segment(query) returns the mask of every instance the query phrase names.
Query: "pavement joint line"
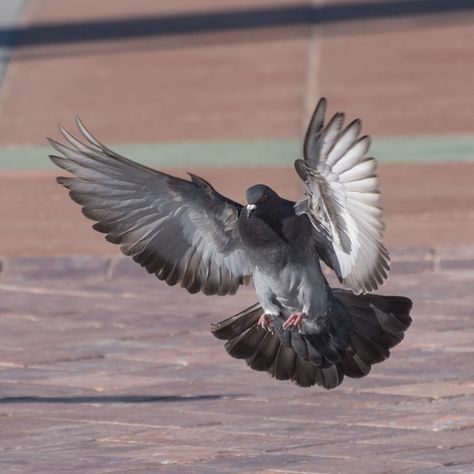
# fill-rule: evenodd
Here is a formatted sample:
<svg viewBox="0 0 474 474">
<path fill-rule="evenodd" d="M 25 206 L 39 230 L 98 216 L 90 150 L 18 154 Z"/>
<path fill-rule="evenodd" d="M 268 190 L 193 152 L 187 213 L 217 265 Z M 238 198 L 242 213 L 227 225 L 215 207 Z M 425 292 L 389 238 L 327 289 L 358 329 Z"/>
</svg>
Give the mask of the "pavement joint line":
<svg viewBox="0 0 474 474">
<path fill-rule="evenodd" d="M 120 259 L 118 258 L 109 258 L 106 264 L 105 270 L 104 274 L 105 280 L 112 280 L 113 278 L 114 273 Z"/>
<path fill-rule="evenodd" d="M 67 296 L 96 299 L 97 298 L 104 298 L 108 299 L 113 298 L 139 299 L 141 300 L 145 298 L 142 295 L 129 293 L 118 293 L 94 292 L 90 292 L 78 290 L 60 289 L 53 289 L 45 287 L 35 287 L 18 285 L 6 284 L 1 283 L 0 286 L 0 290 L 14 292 L 35 294 L 39 295 L 60 296 Z M 61 277 L 53 279 L 54 280 L 63 279 Z"/>
<path fill-rule="evenodd" d="M 298 139 L 269 139 L 243 140 L 223 140 L 114 144 L 107 146 L 121 154 L 149 166 L 176 167 L 202 166 L 207 167 L 243 167 L 292 166 L 294 160 L 302 156 L 302 142 Z M 474 162 L 474 135 L 450 135 L 448 136 L 412 136 L 374 137 L 370 154 L 377 158 L 379 163 L 415 163 Z M 0 170 L 7 171 L 38 170 L 53 170 L 58 168 L 47 158 L 53 152 L 52 148 L 45 146 L 0 146 Z"/>
<path fill-rule="evenodd" d="M 56 421 L 63 421 L 82 424 L 93 424 L 106 425 L 125 426 L 146 428 L 157 429 L 167 429 L 170 427 L 179 428 L 183 427 L 179 425 L 165 425 L 153 424 L 135 423 L 115 421 L 97 420 L 92 420 L 62 417 L 47 417 L 41 416 L 40 418 L 45 420 Z"/>
</svg>

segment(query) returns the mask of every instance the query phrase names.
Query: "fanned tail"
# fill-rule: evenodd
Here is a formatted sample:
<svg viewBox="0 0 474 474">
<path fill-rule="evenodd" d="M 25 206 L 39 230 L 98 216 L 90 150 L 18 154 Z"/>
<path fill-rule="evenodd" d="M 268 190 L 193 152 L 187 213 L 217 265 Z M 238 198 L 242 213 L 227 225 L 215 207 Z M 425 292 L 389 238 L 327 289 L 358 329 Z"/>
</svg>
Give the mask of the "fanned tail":
<svg viewBox="0 0 474 474">
<path fill-rule="evenodd" d="M 233 357 L 245 360 L 248 366 L 255 370 L 267 372 L 278 380 L 290 380 L 302 387 L 318 385 L 327 389 L 334 388 L 342 383 L 344 375 L 355 378 L 363 377 L 369 373 L 373 364 L 380 362 L 389 357 L 389 350 L 400 342 L 411 322 L 409 314 L 412 304 L 408 298 L 395 296 L 385 296 L 370 294 L 356 295 L 346 290 L 332 290 L 333 295 L 349 314 L 353 325 L 353 329 L 347 346 L 342 352 L 338 362 L 330 363 L 323 357 L 319 364 L 302 357 L 300 348 L 295 349 L 291 344 L 291 338 L 283 338 L 285 345 L 276 332 L 271 332 L 258 327 L 258 320 L 263 311 L 258 303 L 231 317 L 211 326 L 211 332 L 219 339 L 226 340 L 225 349 Z M 325 347 L 314 347 L 315 352 L 324 353 Z M 315 338 L 307 338 L 308 347 L 315 342 Z"/>
<path fill-rule="evenodd" d="M 265 371 L 278 380 L 290 380 L 302 387 L 308 387 L 316 384 L 328 388 L 334 388 L 342 382 L 343 375 L 339 368 L 334 365 L 326 368 L 319 367 L 310 362 L 299 357 L 293 348 L 282 344 L 277 334 L 258 327 L 257 322 L 263 311 L 261 306 L 257 303 L 238 314 L 211 326 L 211 330 L 216 338 L 226 340 L 225 349 L 234 358 L 245 359 L 248 366 L 255 370 Z"/>
<path fill-rule="evenodd" d="M 406 297 L 396 296 L 388 296 L 371 294 L 355 295 L 349 291 L 333 289 L 332 294 L 348 311 L 353 324 L 353 331 L 350 337 L 351 349 L 346 350 L 346 357 L 339 363 L 345 375 L 355 378 L 363 377 L 369 373 L 373 364 L 381 362 L 390 356 L 389 350 L 403 340 L 405 332 L 411 324 L 410 312 L 412 307 L 412 301 Z"/>
</svg>

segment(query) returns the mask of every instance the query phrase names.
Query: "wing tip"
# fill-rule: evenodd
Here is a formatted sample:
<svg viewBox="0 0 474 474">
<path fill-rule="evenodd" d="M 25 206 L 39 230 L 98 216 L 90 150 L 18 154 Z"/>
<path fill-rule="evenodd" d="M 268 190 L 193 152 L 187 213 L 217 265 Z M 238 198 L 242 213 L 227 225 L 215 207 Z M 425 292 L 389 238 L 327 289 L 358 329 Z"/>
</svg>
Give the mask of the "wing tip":
<svg viewBox="0 0 474 474">
<path fill-rule="evenodd" d="M 56 178 L 56 182 L 62 186 L 66 187 L 67 189 L 69 186 L 68 184 L 72 178 L 71 177 L 59 176 L 57 177 Z"/>
<path fill-rule="evenodd" d="M 325 112 L 327 108 L 327 98 L 324 96 L 322 96 L 318 101 L 318 102 L 315 109 L 316 111 L 321 110 Z"/>
<path fill-rule="evenodd" d="M 54 139 L 49 137 L 46 137 L 46 139 L 49 145 L 58 151 L 61 151 L 57 148 L 59 148 L 62 146 L 61 143 Z"/>
<path fill-rule="evenodd" d="M 55 155 L 48 155 L 49 159 L 57 166 L 61 168 L 66 169 L 66 164 L 68 161 L 68 159 L 64 157 Z"/>
<path fill-rule="evenodd" d="M 79 129 L 83 128 L 86 129 L 86 128 L 78 113 L 77 112 L 74 116 L 74 120 L 76 124 L 76 125 Z"/>
</svg>

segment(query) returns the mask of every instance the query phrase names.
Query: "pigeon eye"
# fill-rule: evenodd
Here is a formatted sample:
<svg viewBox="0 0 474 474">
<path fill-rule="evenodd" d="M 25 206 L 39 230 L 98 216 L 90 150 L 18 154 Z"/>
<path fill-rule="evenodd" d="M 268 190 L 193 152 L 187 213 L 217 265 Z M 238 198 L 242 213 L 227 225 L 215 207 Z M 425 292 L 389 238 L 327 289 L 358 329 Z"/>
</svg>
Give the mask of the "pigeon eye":
<svg viewBox="0 0 474 474">
<path fill-rule="evenodd" d="M 260 202 L 263 202 L 267 200 L 268 196 L 265 194 L 265 196 L 264 194 L 260 200 Z"/>
</svg>

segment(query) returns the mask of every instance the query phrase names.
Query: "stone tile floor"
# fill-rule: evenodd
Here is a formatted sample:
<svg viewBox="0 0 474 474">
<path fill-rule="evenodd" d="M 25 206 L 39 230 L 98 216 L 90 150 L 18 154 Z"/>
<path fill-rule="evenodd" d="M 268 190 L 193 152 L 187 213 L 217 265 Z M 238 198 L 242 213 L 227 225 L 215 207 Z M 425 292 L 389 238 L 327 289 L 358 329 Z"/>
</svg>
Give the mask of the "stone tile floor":
<svg viewBox="0 0 474 474">
<path fill-rule="evenodd" d="M 0 278 L 0 473 L 359 473 L 474 473 L 474 465 L 474 269 L 474 248 L 396 249 L 392 274 L 383 292 L 410 296 L 414 300 L 413 323 L 401 345 L 364 380 L 346 379 L 341 387 L 329 392 L 316 387 L 303 389 L 248 369 L 242 361 L 231 359 L 209 331 L 209 325 L 255 302 L 252 288 L 243 289 L 237 296 L 224 298 L 189 295 L 179 288 L 171 288 L 149 276 L 131 262 L 121 257 L 5 258 Z"/>
</svg>

